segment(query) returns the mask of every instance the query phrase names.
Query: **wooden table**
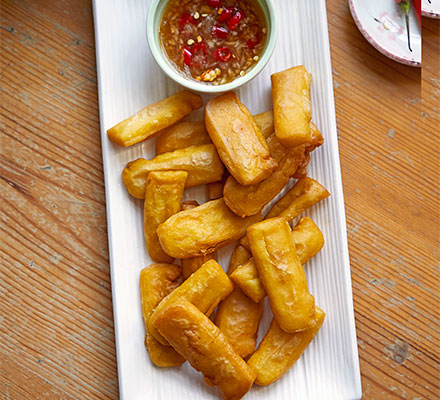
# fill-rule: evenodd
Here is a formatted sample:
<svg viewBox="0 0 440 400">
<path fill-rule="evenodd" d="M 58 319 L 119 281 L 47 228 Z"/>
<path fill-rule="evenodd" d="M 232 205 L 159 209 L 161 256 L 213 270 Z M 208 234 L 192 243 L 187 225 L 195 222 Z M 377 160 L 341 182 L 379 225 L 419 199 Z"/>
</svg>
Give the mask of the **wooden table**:
<svg viewBox="0 0 440 400">
<path fill-rule="evenodd" d="M 0 393 L 2 399 L 117 399 L 118 390 L 107 243 L 105 205 L 100 141 L 92 7 L 89 0 L 2 0 L 1 5 L 1 128 L 1 193 L 0 348 Z M 328 9 L 340 151 L 345 195 L 356 320 L 364 399 L 439 399 L 438 247 L 439 227 L 438 179 L 440 66 L 439 21 L 424 19 L 423 70 L 397 64 L 381 55 L 367 43 L 355 26 L 345 1 L 328 0 Z"/>
</svg>

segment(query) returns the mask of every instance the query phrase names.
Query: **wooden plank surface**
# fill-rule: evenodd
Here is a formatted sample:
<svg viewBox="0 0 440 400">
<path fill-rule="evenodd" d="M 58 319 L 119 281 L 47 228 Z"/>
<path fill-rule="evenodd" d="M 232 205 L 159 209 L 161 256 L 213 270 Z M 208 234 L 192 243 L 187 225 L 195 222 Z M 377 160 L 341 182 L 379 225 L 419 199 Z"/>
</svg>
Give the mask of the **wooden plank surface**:
<svg viewBox="0 0 440 400">
<path fill-rule="evenodd" d="M 2 0 L 1 5 L 1 196 L 0 340 L 0 397 L 6 399 L 117 399 L 118 391 L 106 230 L 105 204 L 100 143 L 92 8 L 89 0 Z M 424 19 L 423 70 L 400 65 L 382 56 L 366 42 L 355 26 L 345 1 L 329 0 L 327 4 L 342 168 L 346 206 L 356 320 L 364 399 L 439 399 L 438 245 L 439 233 L 439 205 L 438 180 L 439 164 L 440 44 L 439 21 Z"/>
</svg>

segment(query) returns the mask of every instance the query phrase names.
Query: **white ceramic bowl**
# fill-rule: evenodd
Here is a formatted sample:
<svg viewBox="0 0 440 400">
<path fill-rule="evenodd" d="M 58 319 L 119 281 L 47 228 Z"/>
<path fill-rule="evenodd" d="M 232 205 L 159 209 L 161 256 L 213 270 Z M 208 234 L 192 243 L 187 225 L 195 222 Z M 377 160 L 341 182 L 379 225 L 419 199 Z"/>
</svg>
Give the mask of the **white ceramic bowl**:
<svg viewBox="0 0 440 400">
<path fill-rule="evenodd" d="M 177 83 L 191 90 L 204 93 L 221 93 L 237 89 L 257 76 L 266 65 L 272 55 L 275 47 L 277 36 L 277 27 L 275 11 L 271 0 L 256 0 L 262 9 L 267 25 L 267 38 L 265 47 L 259 61 L 242 77 L 237 77 L 234 81 L 221 85 L 209 85 L 205 83 L 189 79 L 179 72 L 168 58 L 160 42 L 159 33 L 159 27 L 162 16 L 168 0 L 152 0 L 147 16 L 147 38 L 150 50 L 155 60 L 166 74 Z"/>
</svg>

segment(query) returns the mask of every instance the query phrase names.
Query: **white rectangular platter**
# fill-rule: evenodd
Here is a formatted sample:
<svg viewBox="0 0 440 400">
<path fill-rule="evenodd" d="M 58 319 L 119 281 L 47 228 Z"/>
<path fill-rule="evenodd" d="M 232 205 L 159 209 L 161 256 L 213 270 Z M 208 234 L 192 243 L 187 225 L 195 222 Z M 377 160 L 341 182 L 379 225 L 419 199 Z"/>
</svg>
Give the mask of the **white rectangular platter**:
<svg viewBox="0 0 440 400">
<path fill-rule="evenodd" d="M 153 366 L 144 347 L 144 330 L 140 304 L 139 275 L 141 269 L 151 263 L 144 244 L 142 201 L 130 197 L 121 181 L 121 173 L 127 162 L 140 157 L 150 158 L 154 156 L 154 139 L 128 148 L 119 147 L 108 140 L 106 130 L 150 103 L 155 102 L 179 90 L 178 86 L 164 75 L 152 58 L 146 42 L 146 17 L 149 0 L 93 0 L 94 9 L 102 146 L 105 181 L 109 246 L 120 395 L 120 399 L 183 400 L 216 399 L 220 396 L 218 389 L 206 387 L 200 375 L 186 363 L 180 368 L 160 369 Z M 279 26 L 277 46 L 271 60 L 261 74 L 238 92 L 240 99 L 255 114 L 271 108 L 270 74 L 301 63 L 313 74 L 312 93 L 313 120 L 320 129 L 326 140 L 324 145 L 313 153 L 307 174 L 323 184 L 332 195 L 307 213 L 323 231 L 326 243 L 322 251 L 307 264 L 306 271 L 310 289 L 320 307 L 326 311 L 327 317 L 320 332 L 301 358 L 289 372 L 276 383 L 268 387 L 255 387 L 246 395 L 246 399 L 326 399 L 359 399 L 362 395 L 353 308 L 343 195 L 339 160 L 325 0 L 274 0 Z M 205 200 L 205 188 L 195 188 L 185 193 L 185 199 Z M 220 252 L 219 262 L 226 269 L 232 245 Z M 270 311 L 267 305 L 260 331 L 260 340 L 271 319 Z"/>
</svg>

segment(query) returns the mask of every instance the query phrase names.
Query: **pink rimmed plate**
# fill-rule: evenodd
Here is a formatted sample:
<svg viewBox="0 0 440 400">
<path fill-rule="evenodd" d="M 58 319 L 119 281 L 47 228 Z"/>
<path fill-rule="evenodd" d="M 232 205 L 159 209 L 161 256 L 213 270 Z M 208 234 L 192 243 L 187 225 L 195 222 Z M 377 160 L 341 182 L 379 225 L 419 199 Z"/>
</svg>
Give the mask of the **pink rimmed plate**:
<svg viewBox="0 0 440 400">
<path fill-rule="evenodd" d="M 440 19 L 440 0 L 422 0 L 422 15 L 431 18 Z"/>
<path fill-rule="evenodd" d="M 398 62 L 415 67 L 421 67 L 421 50 L 422 52 L 421 31 L 414 10 L 411 9 L 409 21 L 409 43 L 405 21 L 405 17 L 398 3 L 394 0 L 387 0 L 378 2 L 374 2 L 366 0 L 349 0 L 350 11 L 357 26 L 368 42 L 384 55 Z"/>
</svg>

